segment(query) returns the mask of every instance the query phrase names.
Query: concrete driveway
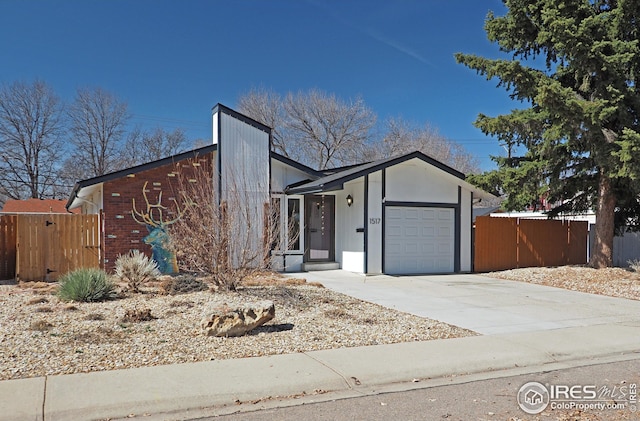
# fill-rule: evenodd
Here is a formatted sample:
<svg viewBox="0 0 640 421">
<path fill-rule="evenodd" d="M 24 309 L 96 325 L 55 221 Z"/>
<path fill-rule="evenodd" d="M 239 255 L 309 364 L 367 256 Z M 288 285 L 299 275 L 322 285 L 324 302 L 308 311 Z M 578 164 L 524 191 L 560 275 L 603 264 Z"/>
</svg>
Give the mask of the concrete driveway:
<svg viewBox="0 0 640 421">
<path fill-rule="evenodd" d="M 326 287 L 335 291 L 401 311 L 437 320 L 485 334 L 528 332 L 573 327 L 640 322 L 640 301 L 608 297 L 513 281 L 495 279 L 479 275 L 467 274 L 412 276 L 365 276 L 339 270 L 302 273 L 293 275 L 312 281 L 320 282 Z"/>
</svg>

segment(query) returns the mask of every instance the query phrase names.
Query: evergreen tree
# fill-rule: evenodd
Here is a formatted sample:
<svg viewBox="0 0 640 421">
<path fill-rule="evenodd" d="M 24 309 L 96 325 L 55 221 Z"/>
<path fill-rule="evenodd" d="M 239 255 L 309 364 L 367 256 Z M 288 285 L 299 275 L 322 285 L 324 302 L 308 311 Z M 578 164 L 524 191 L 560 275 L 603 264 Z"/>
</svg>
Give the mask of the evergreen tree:
<svg viewBox="0 0 640 421">
<path fill-rule="evenodd" d="M 640 89 L 638 85 L 640 72 L 640 0 L 502 0 L 507 8 L 505 16 L 488 15 L 484 26 L 489 40 L 497 43 L 501 51 L 512 54 L 512 59 L 490 59 L 468 54 L 456 54 L 456 60 L 489 79 L 497 78 L 513 99 L 521 101 L 526 108 L 516 109 L 509 114 L 492 117 L 480 114 L 475 123 L 483 132 L 526 152 L 520 156 L 497 159 L 499 176 L 489 173 L 475 181 L 495 184 L 496 179 L 503 180 L 497 187 L 509 196 L 508 206 L 519 206 L 545 191 L 549 201 L 562 203 L 552 211 L 552 216 L 564 211 L 583 211 L 595 208 L 597 221 L 592 262 L 594 267 L 611 266 L 614 230 L 625 225 L 638 229 L 640 181 L 640 119 Z"/>
</svg>

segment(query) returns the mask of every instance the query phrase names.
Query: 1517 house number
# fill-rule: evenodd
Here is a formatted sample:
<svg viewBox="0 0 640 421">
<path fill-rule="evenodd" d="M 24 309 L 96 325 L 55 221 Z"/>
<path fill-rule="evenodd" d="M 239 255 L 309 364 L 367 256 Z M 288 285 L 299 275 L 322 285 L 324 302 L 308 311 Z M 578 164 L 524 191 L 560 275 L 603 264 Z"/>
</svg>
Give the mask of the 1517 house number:
<svg viewBox="0 0 640 421">
<path fill-rule="evenodd" d="M 369 218 L 369 223 L 372 225 L 380 224 L 381 222 L 381 218 Z"/>
</svg>

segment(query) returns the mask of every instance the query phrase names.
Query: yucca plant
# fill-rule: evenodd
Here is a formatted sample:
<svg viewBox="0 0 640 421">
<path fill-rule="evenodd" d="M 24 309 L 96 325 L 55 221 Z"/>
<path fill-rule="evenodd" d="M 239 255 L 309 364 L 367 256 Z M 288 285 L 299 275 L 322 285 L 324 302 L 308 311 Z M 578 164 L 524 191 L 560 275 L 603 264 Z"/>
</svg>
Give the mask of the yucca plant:
<svg viewBox="0 0 640 421">
<path fill-rule="evenodd" d="M 137 250 L 135 250 L 125 255 L 118 256 L 115 265 L 115 274 L 122 281 L 127 283 L 130 291 L 134 292 L 138 292 L 141 284 L 154 280 L 161 274 L 155 261 Z"/>
<path fill-rule="evenodd" d="M 115 286 L 108 278 L 106 273 L 102 270 L 94 268 L 81 268 L 68 273 L 62 276 L 59 281 L 60 285 L 58 292 L 58 296 L 64 301 L 71 301 L 92 302 L 108 300 L 115 297 Z"/>
</svg>

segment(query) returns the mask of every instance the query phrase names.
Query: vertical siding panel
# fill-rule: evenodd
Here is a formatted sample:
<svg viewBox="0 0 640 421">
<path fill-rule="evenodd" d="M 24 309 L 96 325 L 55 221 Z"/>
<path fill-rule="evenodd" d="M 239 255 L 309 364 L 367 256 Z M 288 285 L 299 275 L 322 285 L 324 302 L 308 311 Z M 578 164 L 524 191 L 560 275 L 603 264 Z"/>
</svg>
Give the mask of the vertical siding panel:
<svg viewBox="0 0 640 421">
<path fill-rule="evenodd" d="M 262 210 L 265 203 L 269 203 L 269 167 L 270 163 L 269 152 L 269 134 L 238 119 L 233 116 L 222 113 L 221 118 L 221 135 L 219 151 L 221 166 L 221 185 L 222 199 L 238 210 L 232 216 L 236 219 L 233 223 L 234 236 L 244 244 L 233 243 L 231 252 L 236 263 L 239 256 L 243 254 L 243 250 L 250 250 L 249 255 L 256 255 L 255 265 L 262 257 L 260 253 L 262 241 L 262 234 L 264 230 Z"/>
</svg>

